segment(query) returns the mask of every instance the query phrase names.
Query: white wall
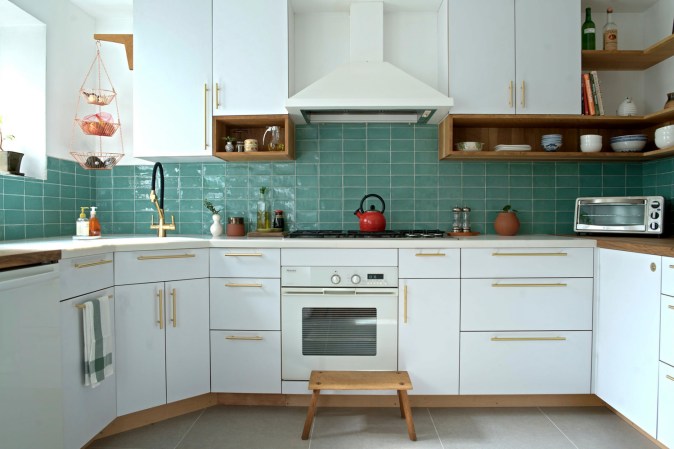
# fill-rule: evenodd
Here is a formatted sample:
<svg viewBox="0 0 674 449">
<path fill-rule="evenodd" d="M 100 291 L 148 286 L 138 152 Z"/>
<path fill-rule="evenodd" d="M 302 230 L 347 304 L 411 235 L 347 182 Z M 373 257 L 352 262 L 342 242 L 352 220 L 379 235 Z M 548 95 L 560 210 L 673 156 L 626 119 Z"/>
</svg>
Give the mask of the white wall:
<svg viewBox="0 0 674 449">
<path fill-rule="evenodd" d="M 652 112 L 662 109 L 668 92 L 674 92 L 674 57 L 669 59 L 647 70 L 645 74 L 644 84 L 646 85 L 645 106 L 647 112 Z M 672 23 L 674 19 L 674 0 L 661 0 L 644 13 L 644 23 L 649 25 L 642 27 L 644 36 L 643 40 L 645 48 L 657 42 L 672 33 Z"/>
</svg>

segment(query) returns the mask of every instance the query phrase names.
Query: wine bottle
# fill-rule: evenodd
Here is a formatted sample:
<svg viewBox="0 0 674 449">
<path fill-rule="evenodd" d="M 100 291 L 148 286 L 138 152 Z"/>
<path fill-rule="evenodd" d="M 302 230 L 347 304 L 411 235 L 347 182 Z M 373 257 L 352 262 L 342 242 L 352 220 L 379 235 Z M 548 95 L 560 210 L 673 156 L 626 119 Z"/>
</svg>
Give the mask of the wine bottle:
<svg viewBox="0 0 674 449">
<path fill-rule="evenodd" d="M 595 50 L 596 48 L 595 42 L 596 38 L 596 30 L 595 25 L 591 17 L 591 8 L 586 8 L 586 16 L 585 21 L 582 26 L 582 50 Z"/>
<path fill-rule="evenodd" d="M 607 22 L 603 29 L 603 50 L 618 50 L 618 30 L 617 26 L 613 21 L 612 17 L 613 9 L 608 7 L 607 12 Z"/>
</svg>

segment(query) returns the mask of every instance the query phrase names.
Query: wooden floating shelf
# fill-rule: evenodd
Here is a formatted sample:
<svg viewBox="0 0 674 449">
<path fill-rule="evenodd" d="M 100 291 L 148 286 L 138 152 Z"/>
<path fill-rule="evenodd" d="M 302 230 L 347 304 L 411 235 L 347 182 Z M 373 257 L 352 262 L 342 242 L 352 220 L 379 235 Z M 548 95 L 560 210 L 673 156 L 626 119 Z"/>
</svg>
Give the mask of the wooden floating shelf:
<svg viewBox="0 0 674 449">
<path fill-rule="evenodd" d="M 294 160 L 295 156 L 295 150 L 294 125 L 287 114 L 274 114 L 272 115 L 251 115 L 229 116 L 213 116 L 213 128 L 214 156 L 226 161 L 252 162 Z M 225 152 L 225 136 L 233 136 L 242 140 L 249 139 L 257 139 L 261 151 L 251 152 Z M 265 131 L 270 126 L 279 126 L 281 136 L 281 140 L 284 144 L 284 151 L 262 151 L 262 142 Z M 267 135 L 267 144 L 272 136 Z"/>
<path fill-rule="evenodd" d="M 621 153 L 609 151 L 603 151 L 595 153 L 585 153 L 578 151 L 549 152 L 541 151 L 524 151 L 520 152 L 514 151 L 487 151 L 473 152 L 451 151 L 447 152 L 444 158 L 446 160 L 458 160 L 465 161 L 469 160 L 494 161 L 555 161 L 559 162 L 568 161 L 583 161 L 624 162 L 639 162 L 657 159 L 674 155 L 674 147 L 667 148 L 646 152 L 627 152 Z"/>
<path fill-rule="evenodd" d="M 582 66 L 583 70 L 633 70 L 637 71 L 647 69 L 665 60 L 674 55 L 674 34 L 665 38 L 644 50 L 617 50 L 613 51 L 597 50 L 582 50 Z"/>
</svg>

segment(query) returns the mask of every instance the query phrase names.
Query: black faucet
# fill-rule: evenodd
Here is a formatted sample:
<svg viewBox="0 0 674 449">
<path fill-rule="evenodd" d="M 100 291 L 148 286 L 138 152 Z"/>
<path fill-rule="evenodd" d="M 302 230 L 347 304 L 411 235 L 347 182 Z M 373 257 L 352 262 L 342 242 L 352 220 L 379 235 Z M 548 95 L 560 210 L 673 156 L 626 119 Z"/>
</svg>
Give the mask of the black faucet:
<svg viewBox="0 0 674 449">
<path fill-rule="evenodd" d="M 166 237 L 166 230 L 176 230 L 173 214 L 171 217 L 171 224 L 165 224 L 164 207 L 164 193 L 165 187 L 163 166 L 158 161 L 154 166 L 152 176 L 152 183 L 150 195 L 150 201 L 157 207 L 159 218 L 159 222 L 155 226 L 153 216 L 151 220 L 151 229 L 158 229 L 158 237 Z M 160 181 L 160 193 L 159 200 L 157 199 L 156 188 L 156 176 L 159 169 Z"/>
</svg>

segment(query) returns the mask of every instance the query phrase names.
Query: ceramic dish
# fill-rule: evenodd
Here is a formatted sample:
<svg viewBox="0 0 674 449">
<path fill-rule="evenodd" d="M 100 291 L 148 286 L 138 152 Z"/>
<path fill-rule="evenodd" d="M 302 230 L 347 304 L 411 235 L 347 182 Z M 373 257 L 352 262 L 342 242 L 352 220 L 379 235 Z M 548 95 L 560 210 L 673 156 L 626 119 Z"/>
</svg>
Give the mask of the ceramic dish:
<svg viewBox="0 0 674 449">
<path fill-rule="evenodd" d="M 646 140 L 636 140 L 634 141 L 623 141 L 611 142 L 611 148 L 616 152 L 639 152 L 644 148 L 646 144 Z"/>
<path fill-rule="evenodd" d="M 459 151 L 481 151 L 483 147 L 484 143 L 480 142 L 457 142 L 456 145 L 456 149 Z"/>
</svg>

